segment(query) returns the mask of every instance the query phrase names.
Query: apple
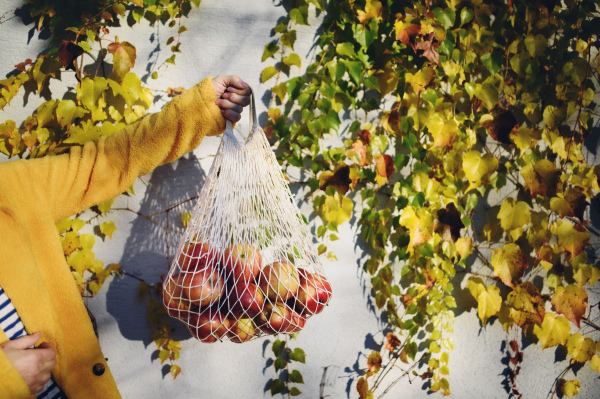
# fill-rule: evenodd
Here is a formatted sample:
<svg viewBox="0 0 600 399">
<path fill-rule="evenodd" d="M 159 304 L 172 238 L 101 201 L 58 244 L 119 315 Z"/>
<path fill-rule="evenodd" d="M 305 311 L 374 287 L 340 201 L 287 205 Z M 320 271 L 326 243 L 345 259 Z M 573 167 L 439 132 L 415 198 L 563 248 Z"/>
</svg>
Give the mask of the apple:
<svg viewBox="0 0 600 399">
<path fill-rule="evenodd" d="M 256 247 L 248 244 L 241 244 L 234 244 L 225 249 L 223 256 L 224 261 L 223 268 L 224 269 L 226 278 L 233 284 L 237 284 L 242 282 L 247 283 L 252 282 L 259 272 L 262 264 L 262 258 L 260 253 Z"/>
<path fill-rule="evenodd" d="M 323 276 L 309 272 L 302 268 L 299 273 L 300 277 L 300 282 L 297 294 L 293 306 L 299 313 L 311 315 L 320 313 L 331 298 L 332 291 L 328 280 Z"/>
<path fill-rule="evenodd" d="M 247 284 L 239 283 L 232 287 L 232 288 L 227 299 L 232 314 L 238 318 L 244 315 L 247 317 L 253 317 L 259 314 L 263 310 L 264 304 L 264 296 L 262 291 L 257 285 L 252 283 Z"/>
<path fill-rule="evenodd" d="M 259 285 L 262 291 L 266 294 L 268 298 L 274 301 L 280 300 L 284 301 L 295 295 L 298 290 L 299 284 L 299 276 L 295 267 L 290 263 L 286 261 L 279 262 L 275 262 L 264 267 L 259 276 Z"/>
<path fill-rule="evenodd" d="M 199 268 L 203 268 L 207 264 L 212 264 L 217 262 L 219 255 L 218 251 L 210 246 L 206 243 L 193 242 L 189 242 L 184 245 L 178 259 L 178 263 L 182 272 L 185 272 Z"/>
<path fill-rule="evenodd" d="M 185 273 L 184 282 L 184 292 L 193 305 L 204 307 L 209 306 L 219 301 L 224 289 L 224 281 L 216 264 L 207 264 L 194 270 Z"/>
<path fill-rule="evenodd" d="M 306 317 L 297 312 L 293 310 L 291 312 L 291 322 L 285 332 L 288 333 L 292 333 L 300 331 L 305 325 L 306 321 Z"/>
<path fill-rule="evenodd" d="M 293 311 L 289 306 L 282 302 L 276 302 L 275 304 L 269 303 L 266 304 L 263 311 L 259 314 L 258 319 L 260 323 L 260 328 L 264 331 L 270 334 L 274 334 L 280 332 L 286 332 L 290 325 L 292 320 L 292 313 Z"/>
<path fill-rule="evenodd" d="M 239 319 L 231 325 L 231 328 L 227 334 L 231 341 L 237 343 L 241 343 L 249 341 L 256 336 L 258 332 L 255 325 L 254 321 L 250 318 L 242 318 L 244 319 Z"/>
<path fill-rule="evenodd" d="M 192 312 L 188 320 L 188 327 L 191 335 L 203 342 L 211 343 L 221 339 L 228 331 L 230 326 L 230 320 L 224 317 L 218 309 L 212 308 L 207 308 L 201 312 Z"/>
<path fill-rule="evenodd" d="M 183 320 L 187 320 L 191 303 L 184 295 L 184 276 L 181 274 L 170 276 L 163 286 L 163 304 L 166 311 L 171 317 L 177 318 Z"/>
</svg>

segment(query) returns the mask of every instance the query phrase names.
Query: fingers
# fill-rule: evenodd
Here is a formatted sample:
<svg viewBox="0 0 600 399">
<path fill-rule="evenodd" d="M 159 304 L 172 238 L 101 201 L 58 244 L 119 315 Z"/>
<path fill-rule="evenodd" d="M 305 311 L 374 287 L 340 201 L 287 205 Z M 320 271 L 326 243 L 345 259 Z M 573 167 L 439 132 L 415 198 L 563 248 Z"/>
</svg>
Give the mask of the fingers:
<svg viewBox="0 0 600 399">
<path fill-rule="evenodd" d="M 235 111 L 230 109 L 226 110 L 225 109 L 221 109 L 221 114 L 232 122 L 234 123 L 238 122 L 241 118 L 241 113 Z"/>
<path fill-rule="evenodd" d="M 218 75 L 214 80 L 226 87 L 232 86 L 238 89 L 243 90 L 248 90 L 249 94 L 249 85 L 245 82 L 239 76 L 235 75 Z"/>
<path fill-rule="evenodd" d="M 36 333 L 11 340 L 4 343 L 2 345 L 3 348 L 21 349 L 25 349 L 33 347 L 41 337 L 41 332 L 36 332 Z"/>
</svg>

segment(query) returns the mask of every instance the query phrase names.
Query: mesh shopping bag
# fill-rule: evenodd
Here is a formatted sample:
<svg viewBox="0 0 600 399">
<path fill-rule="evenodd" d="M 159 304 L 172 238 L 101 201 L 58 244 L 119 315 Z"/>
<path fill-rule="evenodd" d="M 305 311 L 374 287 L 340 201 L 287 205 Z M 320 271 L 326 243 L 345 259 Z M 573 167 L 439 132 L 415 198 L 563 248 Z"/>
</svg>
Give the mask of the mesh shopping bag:
<svg viewBox="0 0 600 399">
<path fill-rule="evenodd" d="M 203 342 L 213 342 L 227 339 L 240 343 L 265 335 L 296 332 L 303 328 L 308 318 L 322 311 L 331 298 L 331 287 L 325 275 L 310 233 L 298 208 L 294 205 L 292 194 L 263 131 L 257 123 L 253 94 L 250 105 L 250 132 L 245 142 L 237 141 L 229 122 L 189 223 L 163 285 L 163 302 L 168 314 L 184 322 L 193 336 Z"/>
</svg>

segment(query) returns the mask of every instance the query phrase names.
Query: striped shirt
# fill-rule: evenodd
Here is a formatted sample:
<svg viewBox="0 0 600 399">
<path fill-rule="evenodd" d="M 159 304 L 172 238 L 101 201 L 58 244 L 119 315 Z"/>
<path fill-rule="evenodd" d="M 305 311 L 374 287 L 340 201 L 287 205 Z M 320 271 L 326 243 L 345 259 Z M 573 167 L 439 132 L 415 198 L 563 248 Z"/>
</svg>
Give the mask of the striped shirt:
<svg viewBox="0 0 600 399">
<path fill-rule="evenodd" d="M 20 318 L 10 300 L 2 288 L 0 286 L 0 327 L 5 333 L 10 341 L 23 336 L 28 335 Z M 66 397 L 62 392 L 52 377 L 45 385 L 43 389 L 37 394 L 37 399 L 65 399 Z"/>
</svg>

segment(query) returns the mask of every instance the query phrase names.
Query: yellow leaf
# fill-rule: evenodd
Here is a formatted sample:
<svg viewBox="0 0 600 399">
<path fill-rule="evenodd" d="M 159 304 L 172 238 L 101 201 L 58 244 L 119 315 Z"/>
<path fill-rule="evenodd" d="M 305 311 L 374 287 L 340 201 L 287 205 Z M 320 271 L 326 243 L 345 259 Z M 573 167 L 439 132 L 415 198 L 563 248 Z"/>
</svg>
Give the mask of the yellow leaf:
<svg viewBox="0 0 600 399">
<path fill-rule="evenodd" d="M 581 384 L 578 380 L 561 380 L 560 386 L 561 392 L 562 390 L 563 395 L 567 396 L 570 398 L 578 394 L 579 390 L 580 390 Z"/>
<path fill-rule="evenodd" d="M 509 243 L 502 248 L 494 249 L 492 252 L 492 258 L 491 262 L 494 269 L 494 274 L 500 278 L 505 285 L 512 287 L 514 287 L 513 283 L 519 279 L 520 279 L 528 265 L 528 257 L 517 244 Z"/>
<path fill-rule="evenodd" d="M 592 369 L 598 373 L 600 373 L 600 355 L 599 357 L 596 353 L 592 358 L 590 362 Z"/>
<path fill-rule="evenodd" d="M 113 73 L 120 82 L 131 69 L 134 66 L 136 58 L 136 48 L 131 43 L 124 41 L 126 42 L 116 42 L 110 43 L 107 47 L 107 51 L 113 55 Z"/>
<path fill-rule="evenodd" d="M 67 256 L 77 249 L 81 247 L 78 234 L 72 231 L 66 233 L 64 237 L 61 237 L 61 241 L 64 255 Z"/>
<path fill-rule="evenodd" d="M 556 196 L 557 187 L 561 173 L 555 166 L 554 163 L 546 159 L 540 159 L 533 166 L 529 164 L 522 168 L 521 172 L 527 189 L 531 197 L 534 198 L 539 195 L 545 198 Z"/>
<path fill-rule="evenodd" d="M 334 222 L 338 226 L 350 219 L 352 212 L 353 207 L 353 203 L 351 199 L 347 197 L 342 197 L 337 193 L 333 196 L 329 196 L 327 197 L 323 206 L 323 211 L 324 217 L 327 222 Z"/>
<path fill-rule="evenodd" d="M 434 78 L 435 72 L 431 67 L 424 67 L 420 69 L 416 74 L 406 73 L 405 80 L 406 78 L 406 82 L 410 83 L 416 93 L 419 93 L 425 91 L 425 89 Z"/>
<path fill-rule="evenodd" d="M 589 245 L 590 235 L 583 225 L 579 224 L 575 225 L 575 226 L 568 221 L 564 220 L 558 220 L 552 224 L 550 229 L 553 234 L 557 236 L 558 240 L 558 245 L 564 248 L 568 252 L 570 253 L 571 257 L 575 257 L 584 251 L 582 250 Z"/>
<path fill-rule="evenodd" d="M 534 148 L 538 142 L 541 138 L 541 132 L 538 130 L 532 130 L 525 126 L 521 126 L 515 131 L 511 131 L 510 138 L 521 151 L 521 157 L 525 151 L 531 148 Z"/>
<path fill-rule="evenodd" d="M 402 212 L 399 223 L 403 226 L 409 229 L 410 235 L 410 241 L 408 245 L 409 252 L 416 245 L 422 244 L 427 241 L 432 237 L 433 229 L 433 216 L 425 210 L 416 210 L 411 206 L 407 206 Z"/>
<path fill-rule="evenodd" d="M 452 142 L 458 131 L 458 126 L 456 122 L 453 118 L 445 120 L 438 114 L 436 114 L 428 121 L 427 125 L 429 133 L 431 134 L 434 140 L 434 145 L 437 147 L 451 147 Z"/>
<path fill-rule="evenodd" d="M 581 286 L 585 286 L 584 285 L 589 282 L 590 286 L 593 286 L 600 278 L 600 270 L 593 265 L 585 264 L 581 264 L 573 268 L 575 269 L 573 276 L 574 280 Z"/>
<path fill-rule="evenodd" d="M 95 238 L 94 235 L 87 233 L 80 235 L 80 239 L 81 245 L 83 249 L 90 249 L 94 246 L 95 242 Z"/>
<path fill-rule="evenodd" d="M 470 292 L 477 301 L 478 303 L 478 314 L 483 326 L 485 326 L 487 320 L 491 317 L 495 315 L 500 311 L 502 303 L 502 299 L 499 288 L 495 286 L 486 287 L 481 278 L 471 277 L 467 281 L 467 285 Z"/>
<path fill-rule="evenodd" d="M 184 212 L 181 216 L 181 221 L 183 226 L 186 227 L 188 226 L 192 216 L 192 214 L 188 212 Z"/>
<path fill-rule="evenodd" d="M 273 66 L 267 66 L 261 73 L 261 82 L 263 83 L 267 81 L 277 74 L 278 70 Z"/>
<path fill-rule="evenodd" d="M 491 154 L 487 153 L 482 157 L 479 151 L 470 151 L 463 155 L 463 162 L 462 164 L 465 175 L 469 181 L 470 185 L 467 191 L 478 187 L 485 183 L 489 183 L 489 179 L 498 167 L 498 160 Z"/>
<path fill-rule="evenodd" d="M 473 245 L 472 238 L 470 237 L 460 237 L 456 242 L 456 250 L 459 255 L 461 260 L 466 258 L 472 253 L 473 249 Z"/>
<path fill-rule="evenodd" d="M 503 229 L 510 234 L 513 240 L 516 241 L 522 234 L 525 226 L 529 224 L 531 220 L 530 206 L 525 201 L 517 201 L 516 203 L 514 198 L 508 197 L 502 204 L 499 212 L 497 216 L 500 221 L 500 224 Z"/>
<path fill-rule="evenodd" d="M 97 205 L 98 210 L 103 214 L 106 214 L 111 208 L 114 202 L 114 199 L 110 199 L 110 200 L 104 202 Z"/>
<path fill-rule="evenodd" d="M 56 109 L 56 114 L 57 120 L 62 127 L 69 125 L 75 118 L 80 118 L 89 112 L 89 111 L 77 106 L 75 102 L 69 99 L 58 102 Z"/>
<path fill-rule="evenodd" d="M 367 0 L 364 11 L 360 10 L 357 10 L 358 19 L 361 24 L 364 24 L 368 20 L 374 18 L 379 18 L 382 12 L 383 7 L 381 2 L 377 0 Z"/>
<path fill-rule="evenodd" d="M 107 236 L 111 239 L 113 234 L 116 230 L 117 229 L 115 223 L 112 221 L 108 221 L 100 224 L 100 229 L 101 233 Z"/>
<path fill-rule="evenodd" d="M 596 349 L 595 341 L 591 338 L 585 337 L 580 333 L 572 334 L 569 338 L 567 342 L 567 350 L 569 355 L 572 359 L 572 362 L 584 363 L 591 359 L 595 355 Z"/>
<path fill-rule="evenodd" d="M 588 304 L 588 294 L 584 289 L 577 285 L 573 284 L 570 284 L 566 287 L 558 287 L 552 298 L 551 302 L 558 313 L 563 315 L 580 329 L 580 322 L 586 311 Z"/>
<path fill-rule="evenodd" d="M 71 218 L 65 218 L 55 224 L 59 234 L 63 234 L 64 233 L 71 229 L 71 224 L 72 222 Z"/>
<path fill-rule="evenodd" d="M 524 329 L 532 325 L 537 325 L 543 322 L 545 314 L 545 302 L 536 286 L 527 281 L 515 287 L 514 291 L 510 292 L 507 298 L 508 303 L 510 307 L 510 316 L 518 326 Z"/>
<path fill-rule="evenodd" d="M 569 187 L 563 196 L 553 197 L 550 202 L 550 207 L 552 211 L 558 213 L 561 218 L 568 216 L 573 216 L 583 220 L 583 215 L 586 208 L 589 204 L 586 200 L 586 197 L 581 187 Z"/>
<path fill-rule="evenodd" d="M 106 105 L 104 94 L 109 87 L 106 79 L 102 77 L 93 78 L 84 78 L 77 89 L 77 98 L 85 108 L 92 112 L 92 121 L 97 121 L 106 119 L 107 115 L 103 110 Z"/>
<path fill-rule="evenodd" d="M 571 326 L 568 320 L 562 316 L 556 317 L 554 313 L 550 312 L 546 312 L 543 321 L 541 325 L 534 325 L 533 332 L 537 337 L 542 345 L 543 349 L 555 346 L 560 344 L 564 345 L 567 341 L 569 339 Z"/>
</svg>

